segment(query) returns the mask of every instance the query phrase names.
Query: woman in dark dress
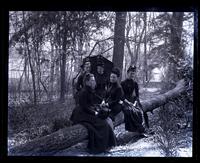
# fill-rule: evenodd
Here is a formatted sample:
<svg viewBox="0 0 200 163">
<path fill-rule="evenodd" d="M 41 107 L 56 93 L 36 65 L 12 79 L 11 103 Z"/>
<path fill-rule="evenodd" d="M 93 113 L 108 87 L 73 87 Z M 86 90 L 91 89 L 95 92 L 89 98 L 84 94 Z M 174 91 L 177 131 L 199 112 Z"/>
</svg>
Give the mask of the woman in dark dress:
<svg viewBox="0 0 200 163">
<path fill-rule="evenodd" d="M 126 105 L 124 108 L 124 116 L 125 128 L 126 130 L 134 132 L 137 131 L 142 133 L 145 129 L 143 125 L 143 113 L 139 99 L 139 90 L 137 82 L 135 80 L 136 67 L 134 66 L 130 66 L 127 71 L 127 79 L 126 79 L 120 83 L 123 89 L 124 93 L 124 105 Z"/>
<path fill-rule="evenodd" d="M 105 152 L 106 151 L 112 147 L 116 145 L 116 138 L 112 129 L 106 120 L 99 117 L 96 105 L 97 104 L 99 103 L 99 99 L 97 98 L 95 94 L 95 90 L 96 82 L 93 74 L 87 73 L 89 74 L 86 74 L 83 80 L 84 85 L 83 89 L 81 89 L 79 96 L 79 106 L 77 106 L 74 110 L 70 119 L 71 119 L 74 124 L 78 124 L 79 123 L 83 125 L 88 129 L 89 137 L 88 148 L 90 152 L 95 153 Z"/>
<path fill-rule="evenodd" d="M 136 68 L 135 66 L 130 66 L 127 71 L 127 79 L 121 82 L 122 89 L 123 87 L 124 95 L 125 99 L 134 104 L 136 101 L 140 106 L 139 95 L 139 89 L 138 84 L 135 80 Z"/>
<path fill-rule="evenodd" d="M 105 70 L 105 69 L 103 61 L 97 61 L 97 70 L 95 74 L 94 74 L 96 81 L 97 86 L 96 87 L 96 91 L 97 95 L 99 95 L 103 100 L 105 97 L 105 96 L 107 88 L 109 81 L 109 76 Z"/>
<path fill-rule="evenodd" d="M 82 71 L 78 78 L 76 85 L 76 89 L 78 93 L 81 89 L 82 87 L 83 89 L 83 79 L 85 74 L 90 72 L 91 70 L 91 64 L 89 58 L 86 58 L 82 65 L 81 66 Z"/>
<path fill-rule="evenodd" d="M 113 68 L 110 75 L 110 82 L 108 86 L 108 89 L 106 93 L 105 100 L 105 104 L 103 104 L 111 109 L 110 116 L 110 117 L 114 122 L 115 120 L 115 116 L 122 111 L 122 107 L 123 107 L 121 103 L 123 99 L 123 91 L 121 85 L 119 83 L 120 72 L 118 68 Z"/>
<path fill-rule="evenodd" d="M 82 70 L 80 75 L 79 75 L 76 83 L 74 89 L 75 87 L 74 92 L 74 94 L 75 104 L 78 105 L 78 100 L 79 96 L 78 98 L 80 92 L 83 87 L 83 79 L 86 73 L 90 73 L 91 69 L 91 63 L 89 59 L 90 58 L 86 58 L 83 62 L 83 64 L 81 66 L 81 70 Z"/>
</svg>

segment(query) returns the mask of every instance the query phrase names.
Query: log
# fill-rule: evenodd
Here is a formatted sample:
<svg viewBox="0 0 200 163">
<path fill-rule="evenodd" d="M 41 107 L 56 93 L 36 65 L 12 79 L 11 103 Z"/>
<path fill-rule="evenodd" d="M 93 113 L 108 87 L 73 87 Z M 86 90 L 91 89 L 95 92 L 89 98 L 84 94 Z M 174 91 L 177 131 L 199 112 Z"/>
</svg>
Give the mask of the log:
<svg viewBox="0 0 200 163">
<path fill-rule="evenodd" d="M 31 156 L 46 155 L 52 155 L 52 154 L 64 149 L 68 148 L 88 138 L 88 133 L 86 128 L 82 125 L 78 124 L 73 126 L 64 128 L 57 131 L 49 135 L 39 138 L 33 140 L 25 144 L 17 146 L 12 148 L 8 150 L 8 155 L 19 155 L 28 156 L 33 155 Z M 151 99 L 142 101 L 141 102 L 144 112 L 148 112 L 153 110 L 165 104 L 171 100 L 180 96 L 185 90 L 185 84 L 183 79 L 177 83 L 177 84 L 175 88 L 163 94 Z M 122 144 L 119 142 L 123 142 L 124 139 L 126 143 L 127 142 L 130 141 L 133 137 L 133 133 L 126 133 L 117 139 L 119 143 L 117 144 Z M 117 122 L 113 125 L 117 126 L 123 123 L 123 118 L 118 118 Z"/>
<path fill-rule="evenodd" d="M 95 154 L 88 153 L 87 148 L 88 141 L 87 139 L 73 146 L 63 150 L 56 152 L 58 153 L 51 154 L 54 156 L 76 156 L 82 154 L 80 155 L 99 156 Z M 118 134 L 116 135 L 118 144 L 116 145 L 122 145 L 126 144 L 131 141 L 131 143 L 135 142 L 140 139 L 143 138 L 139 133 L 135 132 L 128 132 L 124 130 L 124 125 L 120 126 L 120 130 L 123 130 Z M 100 154 L 101 156 L 101 153 Z"/>
<path fill-rule="evenodd" d="M 149 100 L 142 101 L 141 103 L 143 107 L 143 111 L 146 112 L 151 112 L 155 109 L 165 104 L 174 99 L 179 97 L 182 93 L 184 93 L 186 89 L 185 88 L 185 82 L 183 78 L 182 80 L 178 81 L 175 88 L 163 94 L 157 96 L 157 97 L 149 99 Z"/>
<path fill-rule="evenodd" d="M 82 125 L 78 124 L 73 126 L 64 128 L 57 131 L 51 134 L 40 138 L 34 139 L 31 141 L 25 144 L 17 146 L 9 150 L 10 155 L 29 155 L 36 156 L 45 154 L 46 155 L 51 154 L 59 150 L 64 149 L 67 147 L 69 147 L 85 139 L 87 139 L 88 135 L 87 129 Z"/>
</svg>

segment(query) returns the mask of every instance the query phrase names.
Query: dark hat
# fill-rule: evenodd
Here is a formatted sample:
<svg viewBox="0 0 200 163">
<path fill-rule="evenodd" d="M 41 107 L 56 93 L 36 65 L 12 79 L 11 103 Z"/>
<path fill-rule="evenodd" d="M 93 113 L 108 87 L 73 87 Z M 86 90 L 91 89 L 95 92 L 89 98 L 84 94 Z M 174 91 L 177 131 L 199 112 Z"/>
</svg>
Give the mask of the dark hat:
<svg viewBox="0 0 200 163">
<path fill-rule="evenodd" d="M 85 57 L 87 58 L 84 58 L 83 62 L 86 63 L 86 62 L 90 62 L 90 58 L 89 57 Z"/>
<path fill-rule="evenodd" d="M 79 67 L 83 68 L 86 62 L 90 62 L 90 58 L 88 57 L 87 57 L 83 59 L 83 62 L 81 66 Z"/>
<path fill-rule="evenodd" d="M 105 67 L 104 66 L 104 62 L 102 60 L 98 60 L 96 65 L 99 66 Z"/>
<path fill-rule="evenodd" d="M 111 72 L 112 73 L 116 74 L 119 78 L 120 76 L 120 70 L 117 68 L 113 68 Z"/>
<path fill-rule="evenodd" d="M 128 69 L 127 72 L 131 71 L 135 72 L 136 70 L 136 66 L 135 65 L 131 65 Z"/>
</svg>

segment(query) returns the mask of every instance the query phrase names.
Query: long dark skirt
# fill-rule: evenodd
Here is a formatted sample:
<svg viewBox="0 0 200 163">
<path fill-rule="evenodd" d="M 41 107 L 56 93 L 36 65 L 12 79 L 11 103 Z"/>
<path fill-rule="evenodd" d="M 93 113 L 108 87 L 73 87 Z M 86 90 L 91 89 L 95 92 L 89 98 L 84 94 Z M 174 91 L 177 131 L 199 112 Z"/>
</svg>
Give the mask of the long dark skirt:
<svg viewBox="0 0 200 163">
<path fill-rule="evenodd" d="M 95 116 L 84 112 L 80 107 L 76 107 L 74 110 L 70 119 L 74 124 L 78 124 L 79 123 L 83 125 L 88 129 L 88 133 L 89 137 L 88 146 L 89 152 L 95 153 L 99 153 L 104 152 L 108 150 L 112 147 L 116 145 L 116 138 L 112 129 L 106 120 L 101 119 Z"/>
<path fill-rule="evenodd" d="M 109 117 L 113 120 L 111 121 L 115 121 L 115 119 L 116 115 L 120 113 L 122 111 L 123 107 L 121 104 L 115 104 L 117 105 L 110 106 L 111 111 Z"/>
<path fill-rule="evenodd" d="M 133 132 L 140 132 L 140 133 L 144 132 L 145 129 L 143 125 L 143 119 L 142 115 L 143 117 L 142 111 L 134 107 L 127 107 L 123 109 L 124 114 L 125 130 Z"/>
</svg>

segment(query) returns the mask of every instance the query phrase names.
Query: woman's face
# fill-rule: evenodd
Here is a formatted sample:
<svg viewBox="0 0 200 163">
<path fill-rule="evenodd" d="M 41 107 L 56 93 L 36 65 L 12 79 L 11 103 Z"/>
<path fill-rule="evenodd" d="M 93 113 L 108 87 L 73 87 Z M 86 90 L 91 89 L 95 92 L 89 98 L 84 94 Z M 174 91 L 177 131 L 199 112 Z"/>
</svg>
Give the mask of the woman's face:
<svg viewBox="0 0 200 163">
<path fill-rule="evenodd" d="M 129 71 L 128 74 L 127 74 L 129 79 L 135 79 L 136 73 L 137 72 Z"/>
<path fill-rule="evenodd" d="M 97 66 L 97 71 L 99 74 L 103 74 L 104 72 L 104 67 L 100 66 Z"/>
<path fill-rule="evenodd" d="M 91 63 L 90 62 L 86 62 L 84 66 L 84 72 L 89 73 L 91 69 Z"/>
<path fill-rule="evenodd" d="M 116 74 L 112 73 L 110 75 L 110 82 L 112 83 L 116 83 L 118 80 L 118 78 Z"/>
<path fill-rule="evenodd" d="M 92 75 L 90 78 L 90 80 L 86 82 L 86 86 L 87 85 L 93 89 L 95 89 L 96 85 L 95 77 Z"/>
</svg>

